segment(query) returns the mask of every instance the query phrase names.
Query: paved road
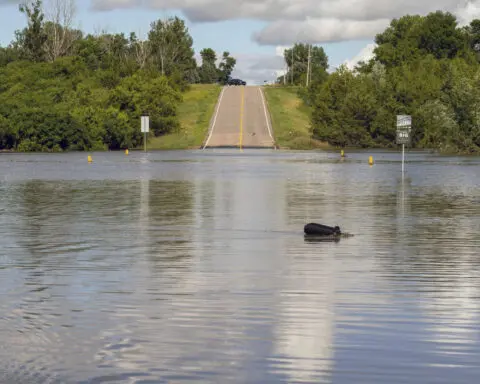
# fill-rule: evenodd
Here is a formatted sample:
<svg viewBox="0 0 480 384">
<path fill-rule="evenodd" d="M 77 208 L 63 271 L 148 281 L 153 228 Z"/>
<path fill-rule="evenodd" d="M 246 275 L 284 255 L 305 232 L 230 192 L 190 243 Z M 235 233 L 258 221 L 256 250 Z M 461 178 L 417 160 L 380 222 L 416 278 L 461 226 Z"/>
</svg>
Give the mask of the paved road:
<svg viewBox="0 0 480 384">
<path fill-rule="evenodd" d="M 204 144 L 204 148 L 213 147 L 237 147 L 241 148 L 250 147 L 274 147 L 273 134 L 271 130 L 271 125 L 263 93 L 260 87 L 252 86 L 231 86 L 224 88 L 220 96 L 211 124 L 208 136 Z"/>
</svg>

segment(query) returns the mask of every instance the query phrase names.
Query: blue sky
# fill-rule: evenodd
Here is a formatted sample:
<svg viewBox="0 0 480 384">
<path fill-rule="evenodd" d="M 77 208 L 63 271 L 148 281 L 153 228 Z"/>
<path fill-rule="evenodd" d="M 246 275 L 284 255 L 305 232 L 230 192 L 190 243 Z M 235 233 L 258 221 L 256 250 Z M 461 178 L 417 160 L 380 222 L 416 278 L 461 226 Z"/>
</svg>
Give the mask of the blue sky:
<svg viewBox="0 0 480 384">
<path fill-rule="evenodd" d="M 282 47 L 287 47 L 297 40 L 305 40 L 323 46 L 329 58 L 329 63 L 333 68 L 349 60 L 357 60 L 371 55 L 374 34 L 383 31 L 392 18 L 408 13 L 424 14 L 437 9 L 451 10 L 468 19 L 479 15 L 480 0 L 467 1 L 462 8 L 457 5 L 458 0 L 427 0 L 421 3 L 416 0 L 405 0 L 401 2 L 394 0 L 263 0 L 167 0 L 77 0 L 76 26 L 87 32 L 103 29 L 113 33 L 134 31 L 144 37 L 149 30 L 151 22 L 166 15 L 177 15 L 185 19 L 194 40 L 194 48 L 197 53 L 204 47 L 213 48 L 218 54 L 227 49 L 237 60 L 237 70 L 235 74 L 250 82 L 260 83 L 275 78 L 274 71 L 282 70 L 282 59 L 278 55 Z M 23 28 L 26 22 L 25 17 L 19 11 L 15 0 L 0 0 L 0 44 L 5 46 L 13 39 L 15 30 Z M 182 10 L 168 7 L 182 6 Z M 168 10 L 160 9 L 160 5 Z"/>
</svg>

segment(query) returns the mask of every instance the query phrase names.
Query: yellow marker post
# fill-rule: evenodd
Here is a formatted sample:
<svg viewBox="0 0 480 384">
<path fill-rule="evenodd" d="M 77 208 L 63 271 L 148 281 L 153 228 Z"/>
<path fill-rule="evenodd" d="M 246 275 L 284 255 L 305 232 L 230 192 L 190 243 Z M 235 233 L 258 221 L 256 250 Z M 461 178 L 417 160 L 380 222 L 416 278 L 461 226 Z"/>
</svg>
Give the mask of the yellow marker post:
<svg viewBox="0 0 480 384">
<path fill-rule="evenodd" d="M 244 108 L 244 87 L 241 87 L 241 102 L 240 121 L 240 125 L 239 144 L 240 150 L 242 150 L 243 138 L 243 126 Z"/>
<path fill-rule="evenodd" d="M 93 160 L 92 159 L 91 155 L 88 155 L 87 159 L 88 163 L 92 163 Z"/>
<path fill-rule="evenodd" d="M 370 156 L 369 159 L 369 165 L 373 165 L 374 163 L 373 156 Z"/>
<path fill-rule="evenodd" d="M 344 151 L 342 148 L 341 153 L 341 157 L 345 157 Z"/>
<path fill-rule="evenodd" d="M 125 151 L 125 155 L 129 155 L 129 151 L 127 148 Z"/>
</svg>

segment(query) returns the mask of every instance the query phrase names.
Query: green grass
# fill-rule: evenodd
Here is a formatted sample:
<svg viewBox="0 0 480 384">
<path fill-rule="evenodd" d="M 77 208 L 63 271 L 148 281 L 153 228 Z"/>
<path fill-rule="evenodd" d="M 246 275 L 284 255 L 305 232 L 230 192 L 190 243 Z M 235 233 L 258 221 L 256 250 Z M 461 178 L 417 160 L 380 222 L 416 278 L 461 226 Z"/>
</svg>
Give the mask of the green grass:
<svg viewBox="0 0 480 384">
<path fill-rule="evenodd" d="M 276 143 L 280 148 L 301 150 L 302 149 L 327 148 L 329 147 L 327 143 L 321 142 L 312 138 L 312 133 L 310 121 L 311 111 L 309 107 L 304 104 L 297 94 L 298 87 L 266 86 L 264 91 L 270 114 Z"/>
<path fill-rule="evenodd" d="M 178 114 L 181 126 L 180 131 L 159 137 L 154 137 L 148 141 L 148 149 L 154 150 L 157 149 L 184 149 L 197 148 L 201 146 L 207 135 L 211 118 L 213 114 L 222 87 L 218 85 L 204 84 L 196 84 L 190 87 L 192 88 L 183 95 L 184 99 L 179 107 Z"/>
</svg>

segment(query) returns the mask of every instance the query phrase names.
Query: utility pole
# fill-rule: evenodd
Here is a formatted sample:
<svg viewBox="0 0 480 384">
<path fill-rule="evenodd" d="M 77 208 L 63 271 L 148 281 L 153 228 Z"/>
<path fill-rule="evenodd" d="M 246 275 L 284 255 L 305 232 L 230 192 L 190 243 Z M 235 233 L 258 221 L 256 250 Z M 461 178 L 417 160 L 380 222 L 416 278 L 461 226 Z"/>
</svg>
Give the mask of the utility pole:
<svg viewBox="0 0 480 384">
<path fill-rule="evenodd" d="M 291 84 L 293 87 L 293 72 L 294 56 L 294 45 L 292 46 L 291 57 Z"/>
<path fill-rule="evenodd" d="M 308 62 L 307 67 L 306 82 L 306 86 L 308 89 L 310 77 L 311 59 L 311 44 L 309 44 L 308 51 Z"/>
</svg>

